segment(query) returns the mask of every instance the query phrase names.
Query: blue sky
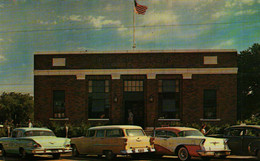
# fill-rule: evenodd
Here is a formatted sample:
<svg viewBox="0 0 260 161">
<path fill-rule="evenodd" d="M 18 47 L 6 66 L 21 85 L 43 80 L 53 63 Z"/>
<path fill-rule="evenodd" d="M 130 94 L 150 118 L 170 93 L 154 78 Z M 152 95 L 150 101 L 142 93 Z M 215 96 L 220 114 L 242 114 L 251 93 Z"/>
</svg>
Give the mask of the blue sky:
<svg viewBox="0 0 260 161">
<path fill-rule="evenodd" d="M 0 0 L 0 93 L 13 91 L 33 94 L 33 54 L 37 51 L 100 51 L 123 50 L 132 50 L 133 32 L 133 0 Z M 148 9 L 145 15 L 135 15 L 136 21 L 136 50 L 160 50 L 183 49 L 236 49 L 238 52 L 246 49 L 255 43 L 260 43 L 260 0 L 137 0 L 139 4 L 146 5 Z"/>
</svg>

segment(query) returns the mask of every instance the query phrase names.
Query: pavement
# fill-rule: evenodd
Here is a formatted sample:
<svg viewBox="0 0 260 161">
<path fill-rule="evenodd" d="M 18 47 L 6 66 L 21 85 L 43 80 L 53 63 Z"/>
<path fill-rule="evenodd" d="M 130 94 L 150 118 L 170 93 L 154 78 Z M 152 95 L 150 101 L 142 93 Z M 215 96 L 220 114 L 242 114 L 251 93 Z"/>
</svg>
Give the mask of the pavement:
<svg viewBox="0 0 260 161">
<path fill-rule="evenodd" d="M 55 160 L 49 155 L 43 155 L 35 156 L 32 158 L 27 159 L 23 159 L 23 161 L 47 161 L 45 160 L 52 161 L 106 161 L 106 160 L 104 156 L 100 158 L 96 156 L 86 156 L 72 157 L 71 153 L 67 153 L 69 154 L 63 154 L 59 160 Z M 130 158 L 132 157 L 126 156 L 121 156 L 121 155 L 114 159 L 116 161 L 128 161 L 132 160 L 139 161 L 179 161 L 177 157 L 178 156 L 163 156 L 162 158 L 158 159 L 149 158 L 135 159 Z M 254 157 L 250 156 L 229 156 L 225 159 L 213 159 L 210 161 L 256 161 L 258 160 Z M 2 157 L 2 155 L 0 155 L 0 161 L 20 161 L 22 160 L 17 157 L 19 156 L 8 156 L 5 158 Z M 198 158 L 193 158 L 194 161 L 199 161 L 202 159 Z"/>
</svg>

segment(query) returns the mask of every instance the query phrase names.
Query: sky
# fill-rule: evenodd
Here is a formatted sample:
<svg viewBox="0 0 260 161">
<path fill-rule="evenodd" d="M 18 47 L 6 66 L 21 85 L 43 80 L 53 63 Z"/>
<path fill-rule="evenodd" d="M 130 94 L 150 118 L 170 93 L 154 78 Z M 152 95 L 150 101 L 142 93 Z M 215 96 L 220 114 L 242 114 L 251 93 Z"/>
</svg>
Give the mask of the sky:
<svg viewBox="0 0 260 161">
<path fill-rule="evenodd" d="M 132 0 L 0 0 L 0 93 L 5 92 L 10 92 L 29 93 L 33 96 L 33 56 L 36 51 L 102 51 L 125 50 L 132 50 L 133 42 L 133 16 L 135 16 L 135 34 L 136 50 L 166 50 L 189 49 L 235 49 L 239 52 L 247 49 L 255 43 L 260 43 L 260 0 L 136 0 L 140 4 L 149 7 L 144 15 L 134 14 L 133 9 L 134 4 Z"/>
</svg>

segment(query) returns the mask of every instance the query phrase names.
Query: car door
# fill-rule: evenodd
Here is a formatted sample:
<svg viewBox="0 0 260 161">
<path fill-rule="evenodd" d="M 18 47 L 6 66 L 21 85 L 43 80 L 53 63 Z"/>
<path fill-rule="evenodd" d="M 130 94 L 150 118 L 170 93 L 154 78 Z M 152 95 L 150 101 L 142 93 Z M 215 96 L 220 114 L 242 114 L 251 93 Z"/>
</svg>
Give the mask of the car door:
<svg viewBox="0 0 260 161">
<path fill-rule="evenodd" d="M 87 135 L 86 133 L 86 137 L 83 137 L 78 140 L 76 144 L 77 144 L 77 148 L 80 154 L 91 154 L 93 147 L 92 149 L 93 145 L 93 141 L 95 137 L 95 130 L 88 130 Z"/>
<path fill-rule="evenodd" d="M 177 143 L 177 134 L 175 132 L 171 131 L 167 131 L 167 138 L 169 139 L 166 140 L 167 148 L 168 146 L 171 154 L 175 151 L 175 150 L 178 144 Z"/>
<path fill-rule="evenodd" d="M 93 145 L 92 149 L 93 147 L 92 151 L 93 149 L 93 154 L 102 154 L 103 152 L 104 147 L 105 149 L 104 145 L 105 147 L 105 141 L 104 143 L 105 139 L 105 130 L 103 129 L 99 129 L 101 130 L 96 130 L 96 136 L 94 140 L 93 141 Z"/>
<path fill-rule="evenodd" d="M 168 141 L 167 132 L 166 130 L 156 130 L 155 133 L 155 138 L 154 142 L 155 146 L 154 144 L 156 151 L 156 153 L 161 154 L 167 154 L 171 153 L 169 145 L 167 142 Z"/>
<path fill-rule="evenodd" d="M 226 130 L 224 137 L 228 139 L 228 145 L 231 150 L 231 153 L 234 154 L 241 154 L 242 150 L 242 146 L 243 140 L 244 129 L 242 128 L 230 128 Z"/>
<path fill-rule="evenodd" d="M 258 134 L 260 134 L 259 130 L 249 127 L 247 128 L 245 128 L 243 139 L 242 148 L 243 155 L 249 155 L 248 147 L 251 142 L 259 141 L 260 139 L 260 135 Z"/>
</svg>

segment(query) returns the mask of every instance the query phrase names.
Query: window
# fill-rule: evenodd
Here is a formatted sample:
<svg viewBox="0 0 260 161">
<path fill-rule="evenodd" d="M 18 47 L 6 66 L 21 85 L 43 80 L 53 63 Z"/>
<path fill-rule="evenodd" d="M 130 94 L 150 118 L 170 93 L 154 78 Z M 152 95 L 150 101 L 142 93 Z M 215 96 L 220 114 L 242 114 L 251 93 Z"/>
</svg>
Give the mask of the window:
<svg viewBox="0 0 260 161">
<path fill-rule="evenodd" d="M 64 118 L 65 116 L 65 91 L 63 90 L 57 90 L 53 91 L 53 106 L 54 118 Z"/>
<path fill-rule="evenodd" d="M 155 132 L 155 136 L 158 137 L 166 137 L 166 131 L 162 130 L 158 130 L 156 131 Z"/>
<path fill-rule="evenodd" d="M 204 119 L 216 119 L 216 115 L 217 101 L 217 97 L 216 92 L 217 94 L 216 90 L 204 90 Z"/>
<path fill-rule="evenodd" d="M 243 130 L 245 129 L 229 129 L 227 132 L 227 136 L 243 136 Z"/>
<path fill-rule="evenodd" d="M 123 133 L 122 129 L 112 129 L 110 130 L 106 130 L 106 137 L 124 137 L 124 133 Z"/>
<path fill-rule="evenodd" d="M 97 130 L 96 135 L 96 137 L 104 137 L 105 135 L 105 130 Z"/>
<path fill-rule="evenodd" d="M 124 83 L 124 92 L 142 92 L 143 90 L 143 81 L 139 80 L 125 80 Z"/>
<path fill-rule="evenodd" d="M 88 101 L 89 111 L 88 109 L 89 114 L 89 118 L 108 118 L 109 114 L 110 103 L 109 100 L 110 93 L 109 86 L 109 80 L 90 80 L 88 83 L 88 90 L 89 94 L 88 97 Z"/>
<path fill-rule="evenodd" d="M 159 117 L 162 119 L 179 119 L 180 98 L 179 85 L 179 80 L 159 80 L 158 83 L 159 101 Z"/>
<path fill-rule="evenodd" d="M 64 58 L 53 58 L 52 61 L 52 66 L 55 66 L 53 67 L 58 66 L 66 66 L 66 59 Z"/>
<path fill-rule="evenodd" d="M 170 131 L 167 131 L 167 137 L 177 137 L 177 136 L 174 132 Z"/>
<path fill-rule="evenodd" d="M 126 135 L 129 136 L 145 136 L 145 135 L 141 129 L 127 129 L 126 131 Z"/>
<path fill-rule="evenodd" d="M 95 135 L 95 130 L 88 130 L 87 135 L 87 137 L 94 137 Z"/>
</svg>

